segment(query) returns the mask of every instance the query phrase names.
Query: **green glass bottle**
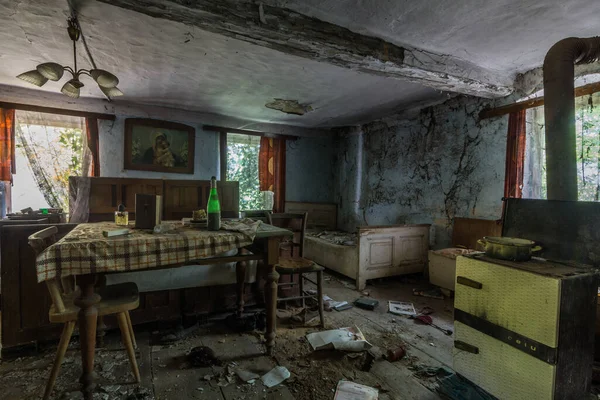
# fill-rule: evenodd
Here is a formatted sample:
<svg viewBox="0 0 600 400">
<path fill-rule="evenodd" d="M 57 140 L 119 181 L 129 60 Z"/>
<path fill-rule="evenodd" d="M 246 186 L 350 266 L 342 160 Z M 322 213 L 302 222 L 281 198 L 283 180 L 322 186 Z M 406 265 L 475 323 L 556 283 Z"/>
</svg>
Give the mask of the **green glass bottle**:
<svg viewBox="0 0 600 400">
<path fill-rule="evenodd" d="M 217 191 L 217 186 L 216 177 L 213 176 L 211 179 L 211 188 L 207 205 L 207 226 L 208 230 L 213 231 L 218 231 L 221 226 L 221 213 L 220 204 Z"/>
</svg>

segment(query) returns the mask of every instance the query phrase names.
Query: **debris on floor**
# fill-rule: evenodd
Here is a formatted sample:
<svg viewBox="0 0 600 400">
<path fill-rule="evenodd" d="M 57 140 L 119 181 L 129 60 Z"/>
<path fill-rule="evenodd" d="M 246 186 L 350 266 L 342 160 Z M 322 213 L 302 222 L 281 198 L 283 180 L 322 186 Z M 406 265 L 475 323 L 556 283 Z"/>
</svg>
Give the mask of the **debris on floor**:
<svg viewBox="0 0 600 400">
<path fill-rule="evenodd" d="M 392 301 L 388 301 L 388 311 L 393 314 L 400 315 L 405 315 L 409 316 L 412 315 L 416 315 L 416 312 L 413 303 L 406 302 Z"/>
<path fill-rule="evenodd" d="M 346 301 L 336 301 L 334 300 L 330 297 L 326 295 L 323 295 L 324 307 L 325 311 L 330 311 L 334 309 L 341 311 L 339 308 L 343 308 L 341 307 L 350 304 Z"/>
<path fill-rule="evenodd" d="M 443 300 L 445 298 L 442 292 L 439 287 L 438 287 L 426 290 L 418 289 L 414 288 L 413 291 L 413 295 L 418 296 L 426 297 Z"/>
<path fill-rule="evenodd" d="M 310 344 L 313 350 L 328 350 L 333 349 L 342 351 L 359 352 L 367 350 L 373 346 L 369 343 L 368 343 L 359 328 L 355 327 L 347 327 L 333 330 L 311 333 L 306 336 L 306 338 Z"/>
<path fill-rule="evenodd" d="M 360 298 L 356 300 L 355 299 L 354 304 L 355 306 L 363 309 L 370 310 L 375 310 L 379 303 L 379 301 L 374 299 Z"/>
<path fill-rule="evenodd" d="M 190 364 L 194 367 L 210 367 L 214 365 L 221 365 L 221 361 L 216 357 L 214 352 L 211 348 L 204 346 L 198 346 L 191 350 L 187 357 Z"/>
<path fill-rule="evenodd" d="M 266 387 L 270 388 L 278 385 L 290 377 L 291 375 L 288 369 L 282 366 L 277 366 L 270 371 L 266 374 L 261 377 L 261 380 Z"/>
<path fill-rule="evenodd" d="M 402 346 L 399 347 L 395 349 L 389 349 L 387 352 L 387 359 L 390 363 L 391 362 L 397 361 L 401 359 L 406 355 L 406 351 L 404 347 Z"/>
<path fill-rule="evenodd" d="M 260 376 L 257 374 L 242 368 L 237 368 L 236 367 L 235 372 L 237 375 L 243 382 L 250 383 L 259 378 Z"/>
<path fill-rule="evenodd" d="M 495 400 L 495 397 L 490 395 L 486 392 L 472 383 L 454 373 L 451 373 L 442 377 L 438 377 L 438 381 L 439 385 L 437 389 L 438 393 L 442 394 L 446 398 L 450 400 L 461 400 L 465 399 L 474 400 Z"/>
<path fill-rule="evenodd" d="M 334 400 L 378 400 L 378 390 L 374 388 L 353 382 L 347 381 L 339 381 L 334 397 Z"/>
<path fill-rule="evenodd" d="M 433 320 L 431 316 L 427 315 L 418 315 L 410 318 L 415 318 L 415 322 L 419 322 L 423 324 L 431 326 L 441 331 L 445 334 L 448 335 L 452 335 L 453 331 L 449 329 L 446 329 L 440 326 L 433 323 Z"/>
</svg>

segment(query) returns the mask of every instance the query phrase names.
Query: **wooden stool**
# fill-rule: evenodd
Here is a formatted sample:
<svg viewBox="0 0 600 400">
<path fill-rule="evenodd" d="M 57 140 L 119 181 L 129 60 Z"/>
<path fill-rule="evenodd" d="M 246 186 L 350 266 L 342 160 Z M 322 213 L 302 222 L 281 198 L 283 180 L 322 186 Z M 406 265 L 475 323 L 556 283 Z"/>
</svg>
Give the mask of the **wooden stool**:
<svg viewBox="0 0 600 400">
<path fill-rule="evenodd" d="M 43 396 L 44 400 L 48 399 L 52 391 L 72 335 L 78 316 L 79 308 L 73 303 L 76 297 L 75 280 L 71 276 L 66 278 L 55 278 L 46 281 L 47 286 L 53 303 L 49 312 L 49 320 L 53 323 L 63 323 L 64 326 L 53 365 Z M 137 347 L 129 313 L 130 311 L 139 307 L 139 295 L 137 285 L 133 283 L 122 283 L 124 284 L 111 285 L 98 289 L 98 293 L 101 297 L 100 302 L 96 304 L 98 311 L 98 316 L 116 315 L 121 333 L 124 346 L 125 346 L 135 380 L 138 384 L 141 381 L 134 348 Z M 29 244 L 38 255 L 56 241 L 57 228 L 53 226 L 29 236 Z"/>
</svg>

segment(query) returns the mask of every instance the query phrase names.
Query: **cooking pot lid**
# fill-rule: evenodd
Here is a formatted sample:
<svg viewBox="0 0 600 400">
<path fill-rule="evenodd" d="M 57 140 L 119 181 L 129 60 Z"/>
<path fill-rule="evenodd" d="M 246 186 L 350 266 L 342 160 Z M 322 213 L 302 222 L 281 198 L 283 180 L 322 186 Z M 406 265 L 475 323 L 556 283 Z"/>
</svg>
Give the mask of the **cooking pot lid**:
<svg viewBox="0 0 600 400">
<path fill-rule="evenodd" d="M 489 237 L 487 236 L 483 238 L 486 242 L 494 244 L 512 246 L 532 246 L 536 243 L 530 240 L 518 238 L 506 237 Z"/>
</svg>

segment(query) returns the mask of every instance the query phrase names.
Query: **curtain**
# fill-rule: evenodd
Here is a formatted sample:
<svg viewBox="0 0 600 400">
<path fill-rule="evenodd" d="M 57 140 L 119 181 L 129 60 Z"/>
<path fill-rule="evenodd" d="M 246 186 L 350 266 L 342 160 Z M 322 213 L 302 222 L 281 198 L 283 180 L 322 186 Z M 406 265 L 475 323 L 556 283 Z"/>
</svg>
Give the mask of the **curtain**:
<svg viewBox="0 0 600 400">
<path fill-rule="evenodd" d="M 522 198 L 524 170 L 526 138 L 526 109 L 521 111 L 510 113 L 509 118 L 507 140 L 504 195 L 505 198 Z"/>
<path fill-rule="evenodd" d="M 86 158 L 87 159 L 91 160 L 91 163 L 89 171 L 88 176 L 96 177 L 100 176 L 99 146 L 99 141 L 98 122 L 96 118 L 86 118 L 86 127 L 87 143 L 87 147 L 90 153 Z"/>
<path fill-rule="evenodd" d="M 270 191 L 274 192 L 274 212 L 283 212 L 285 205 L 285 176 L 286 154 L 286 141 L 283 139 L 278 139 L 262 137 L 260 142 L 259 161 L 259 183 L 261 191 Z"/>
<path fill-rule="evenodd" d="M 29 167 L 29 171 L 24 171 L 17 176 L 13 190 L 13 201 L 17 200 L 24 208 L 30 205 L 34 208 L 46 206 L 62 209 L 69 213 L 70 222 L 87 222 L 88 202 L 85 192 L 86 185 L 80 184 L 73 187 L 72 176 L 81 177 L 86 177 L 90 175 L 93 166 L 92 153 L 88 147 L 88 142 L 84 118 L 28 111 L 17 111 L 16 136 L 19 156 Z M 37 186 L 39 192 L 32 190 L 32 186 Z M 87 185 L 87 197 L 89 197 L 89 185 Z"/>
<path fill-rule="evenodd" d="M 16 172 L 15 149 L 15 109 L 0 109 L 0 181 L 10 181 L 12 184 L 12 174 Z"/>
</svg>

